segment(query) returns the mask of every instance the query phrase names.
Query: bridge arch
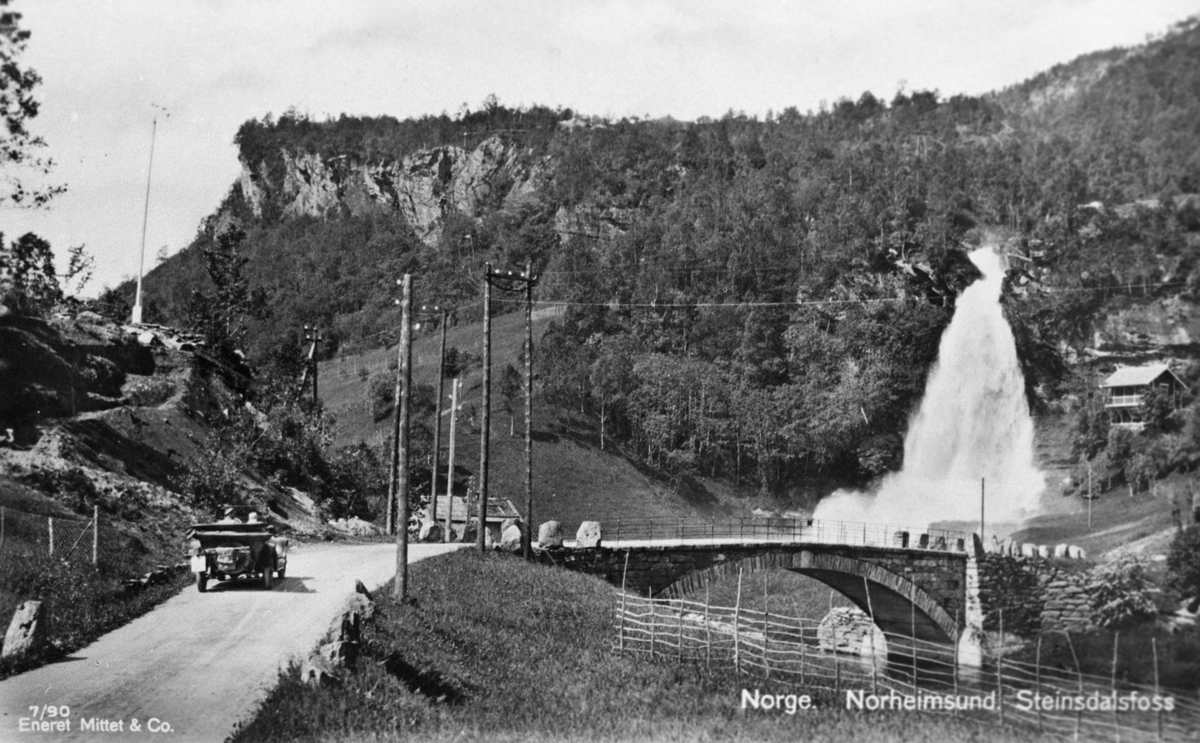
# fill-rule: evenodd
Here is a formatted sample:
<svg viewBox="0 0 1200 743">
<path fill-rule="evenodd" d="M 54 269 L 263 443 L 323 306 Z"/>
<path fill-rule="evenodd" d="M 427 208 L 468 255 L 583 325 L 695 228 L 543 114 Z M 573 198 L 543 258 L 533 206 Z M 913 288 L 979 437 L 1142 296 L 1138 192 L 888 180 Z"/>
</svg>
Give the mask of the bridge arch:
<svg viewBox="0 0 1200 743">
<path fill-rule="evenodd" d="M 943 644 L 953 644 L 959 631 L 959 623 L 924 589 L 908 578 L 876 563 L 836 554 L 806 551 L 767 551 L 736 559 L 723 561 L 687 574 L 659 591 L 658 596 L 681 597 L 715 581 L 737 576 L 740 570 L 743 574 L 768 570 L 786 570 L 814 578 L 842 594 L 861 610 L 871 615 L 875 623 L 887 637 L 906 638 L 914 635 L 916 639 Z"/>
</svg>

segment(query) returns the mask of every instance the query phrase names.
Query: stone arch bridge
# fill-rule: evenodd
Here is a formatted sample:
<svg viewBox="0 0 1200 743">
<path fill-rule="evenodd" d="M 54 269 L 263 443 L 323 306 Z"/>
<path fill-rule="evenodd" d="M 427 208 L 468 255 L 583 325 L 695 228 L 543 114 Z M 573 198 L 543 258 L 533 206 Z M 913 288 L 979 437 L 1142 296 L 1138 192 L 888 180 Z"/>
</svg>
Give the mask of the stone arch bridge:
<svg viewBox="0 0 1200 743">
<path fill-rule="evenodd" d="M 945 645 L 954 644 L 974 618 L 969 614 L 978 607 L 976 583 L 966 548 L 972 545 L 960 535 L 923 535 L 910 547 L 907 532 L 872 526 L 872 531 L 840 530 L 841 540 L 819 532 L 810 520 L 789 534 L 663 539 L 624 540 L 587 548 L 571 547 L 541 553 L 543 561 L 600 577 L 612 584 L 643 595 L 675 597 L 691 593 L 716 580 L 767 570 L 786 570 L 811 577 L 838 591 L 871 617 L 888 639 L 909 637 Z"/>
</svg>

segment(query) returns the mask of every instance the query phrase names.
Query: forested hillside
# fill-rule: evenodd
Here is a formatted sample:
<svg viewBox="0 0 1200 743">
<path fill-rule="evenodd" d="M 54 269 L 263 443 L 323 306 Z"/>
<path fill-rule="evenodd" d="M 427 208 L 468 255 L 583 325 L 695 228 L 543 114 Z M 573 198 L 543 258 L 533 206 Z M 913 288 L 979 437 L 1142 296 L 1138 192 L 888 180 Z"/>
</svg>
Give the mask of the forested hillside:
<svg viewBox="0 0 1200 743">
<path fill-rule="evenodd" d="M 1006 301 L 1034 410 L 1067 410 L 1085 403 L 1084 385 L 1071 368 L 1107 332 L 1113 314 L 1164 301 L 1183 302 L 1167 352 L 1190 357 L 1189 321 L 1200 275 L 1200 24 L 1194 18 L 1141 48 L 1095 53 L 993 95 L 944 97 L 931 90 L 897 92 L 888 100 L 867 92 L 810 113 L 791 108 L 759 118 L 731 111 L 715 120 L 606 120 L 541 106 L 513 110 L 491 97 L 477 111 L 407 120 L 347 117 L 318 121 L 293 112 L 246 122 L 236 136 L 244 173 L 190 247 L 161 264 L 146 280 L 148 319 L 187 325 L 192 291 L 206 286 L 205 255 L 231 223 L 244 229 L 245 275 L 264 292 L 266 312 L 251 325 L 248 351 L 259 358 L 295 350 L 302 324 L 326 327 L 322 356 L 396 342 L 395 280 L 406 271 L 415 275 L 419 303 L 455 307 L 454 323 L 477 319 L 483 264 L 514 270 L 530 260 L 541 279 L 535 299 L 570 305 L 537 349 L 538 393 L 548 402 L 593 413 L 609 436 L 660 469 L 751 481 L 769 492 L 805 473 L 861 481 L 898 467 L 905 423 L 921 391 L 958 291 L 976 276 L 964 247 L 998 240 L 1012 257 Z M 500 312 L 518 307 L 514 299 L 500 296 Z"/>
</svg>

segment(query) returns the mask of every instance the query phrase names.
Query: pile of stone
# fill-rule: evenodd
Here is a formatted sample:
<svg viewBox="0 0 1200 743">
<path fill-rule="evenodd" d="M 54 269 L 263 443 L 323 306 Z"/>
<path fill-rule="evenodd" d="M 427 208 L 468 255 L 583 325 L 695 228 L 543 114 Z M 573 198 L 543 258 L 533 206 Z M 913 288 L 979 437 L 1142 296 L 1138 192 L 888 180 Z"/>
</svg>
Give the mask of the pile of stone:
<svg viewBox="0 0 1200 743">
<path fill-rule="evenodd" d="M 1074 545 L 1060 544 L 1053 546 L 1030 543 L 1018 543 L 1011 539 L 998 540 L 993 536 L 990 552 L 1007 556 L 1049 559 L 1071 559 L 1086 560 L 1088 556 L 1086 550 Z"/>
<path fill-rule="evenodd" d="M 352 517 L 348 519 L 342 518 L 329 522 L 329 526 L 340 531 L 357 536 L 374 536 L 384 533 L 381 528 L 371 523 L 362 520 L 356 517 Z"/>
<path fill-rule="evenodd" d="M 534 549 L 541 551 L 555 551 L 563 549 L 566 545 L 563 538 L 562 527 L 560 522 L 552 520 L 541 524 L 538 533 L 538 539 L 532 545 Z M 586 521 L 581 523 L 577 531 L 573 547 L 577 549 L 593 549 L 602 546 L 603 532 L 601 524 L 595 521 Z"/>
<path fill-rule="evenodd" d="M 822 651 L 837 652 L 868 657 L 873 654 L 877 657 L 887 657 L 887 644 L 885 636 L 866 613 L 855 607 L 836 607 L 830 609 L 818 626 L 817 635 L 819 646 Z"/>
<path fill-rule="evenodd" d="M 159 565 L 153 570 L 138 578 L 124 579 L 123 584 L 123 590 L 127 593 L 137 593 L 148 587 L 167 583 L 171 580 L 172 576 L 190 570 L 190 565 L 187 561 L 171 566 Z"/>
<path fill-rule="evenodd" d="M 329 641 L 324 643 L 307 657 L 301 666 L 301 677 L 306 683 L 319 686 L 338 685 L 348 673 L 355 671 L 361 645 L 363 625 L 374 620 L 375 608 L 372 594 L 360 581 L 356 581 L 356 590 L 332 624 L 329 634 Z"/>
</svg>

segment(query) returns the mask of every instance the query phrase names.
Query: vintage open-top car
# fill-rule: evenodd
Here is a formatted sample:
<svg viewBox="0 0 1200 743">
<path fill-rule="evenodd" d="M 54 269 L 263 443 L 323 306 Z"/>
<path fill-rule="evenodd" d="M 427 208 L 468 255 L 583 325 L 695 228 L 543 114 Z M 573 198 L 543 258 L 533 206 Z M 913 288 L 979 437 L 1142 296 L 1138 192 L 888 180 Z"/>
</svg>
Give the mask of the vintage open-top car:
<svg viewBox="0 0 1200 743">
<path fill-rule="evenodd" d="M 273 526 L 258 519 L 262 508 L 231 506 L 224 509 L 224 517 L 217 522 L 192 525 L 189 535 L 189 549 L 192 570 L 196 575 L 196 584 L 199 592 L 206 592 L 209 580 L 261 579 L 263 587 L 270 591 L 273 587 L 275 577 L 284 578 L 287 564 L 288 538 L 276 535 Z"/>
</svg>

